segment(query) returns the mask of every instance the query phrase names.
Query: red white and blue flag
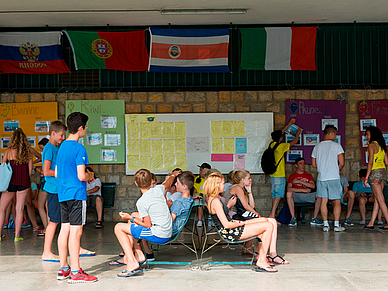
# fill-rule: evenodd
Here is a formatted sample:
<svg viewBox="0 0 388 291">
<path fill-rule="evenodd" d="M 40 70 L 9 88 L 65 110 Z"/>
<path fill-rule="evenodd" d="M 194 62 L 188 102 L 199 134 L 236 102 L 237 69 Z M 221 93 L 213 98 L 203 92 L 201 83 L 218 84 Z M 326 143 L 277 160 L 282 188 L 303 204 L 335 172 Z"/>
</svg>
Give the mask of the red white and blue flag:
<svg viewBox="0 0 388 291">
<path fill-rule="evenodd" d="M 43 74 L 49 74 L 68 73 L 69 70 L 63 58 L 61 47 L 61 32 L 7 32 L 3 33 L 0 33 L 0 73 Z"/>
<path fill-rule="evenodd" d="M 230 72 L 228 65 L 229 29 L 166 29 L 150 27 L 151 37 L 151 43 L 149 69 L 150 72 Z"/>
</svg>

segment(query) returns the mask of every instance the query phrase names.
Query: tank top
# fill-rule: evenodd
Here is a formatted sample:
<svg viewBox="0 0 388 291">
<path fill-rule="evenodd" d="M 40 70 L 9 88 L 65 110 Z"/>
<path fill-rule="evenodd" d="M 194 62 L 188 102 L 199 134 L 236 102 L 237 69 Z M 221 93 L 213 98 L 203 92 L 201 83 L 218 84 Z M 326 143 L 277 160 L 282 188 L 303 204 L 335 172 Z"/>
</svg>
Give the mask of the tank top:
<svg viewBox="0 0 388 291">
<path fill-rule="evenodd" d="M 13 172 L 12 173 L 11 182 L 10 180 L 10 185 L 22 186 L 26 187 L 30 187 L 30 177 L 29 172 L 28 163 L 18 164 L 15 163 L 15 160 L 10 160 L 10 164 Z"/>
<path fill-rule="evenodd" d="M 381 148 L 377 142 L 373 141 L 373 143 L 377 145 L 378 149 L 378 152 L 374 154 L 373 159 L 373 161 L 372 170 L 381 169 L 385 169 L 385 164 L 384 159 L 385 153 L 383 149 Z M 368 155 L 369 157 L 369 153 L 368 151 Z"/>
<path fill-rule="evenodd" d="M 215 214 L 210 213 L 212 220 L 216 228 L 219 230 L 223 228 L 223 226 L 219 219 L 217 215 Z M 228 213 L 229 211 L 228 207 L 220 200 L 221 203 L 223 207 L 223 210 L 229 222 L 230 221 L 232 220 L 229 215 Z M 215 199 L 214 197 L 212 201 L 211 200 L 209 207 L 211 211 L 211 204 L 214 200 Z"/>
</svg>

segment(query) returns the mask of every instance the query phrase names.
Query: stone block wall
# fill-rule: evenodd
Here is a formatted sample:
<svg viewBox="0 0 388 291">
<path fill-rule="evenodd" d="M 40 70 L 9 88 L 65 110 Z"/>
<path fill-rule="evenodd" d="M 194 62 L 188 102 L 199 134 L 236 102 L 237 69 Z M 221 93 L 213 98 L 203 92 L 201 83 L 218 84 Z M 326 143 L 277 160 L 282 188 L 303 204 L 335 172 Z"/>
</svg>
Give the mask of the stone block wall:
<svg viewBox="0 0 388 291">
<path fill-rule="evenodd" d="M 358 171 L 362 165 L 359 135 L 359 125 L 357 107 L 358 101 L 365 100 L 387 99 L 387 90 L 296 90 L 292 91 L 230 91 L 208 92 L 143 92 L 69 93 L 0 94 L 0 103 L 29 102 L 58 102 L 58 109 L 59 119 L 65 121 L 65 100 L 125 100 L 125 114 L 136 113 L 215 113 L 238 112 L 274 112 L 274 129 L 281 129 L 286 122 L 286 100 L 291 99 L 320 100 L 340 100 L 346 103 L 345 156 L 345 165 L 343 172 L 350 182 L 358 179 Z M 141 193 L 134 184 L 133 176 L 125 176 L 125 164 L 117 165 L 91 165 L 98 176 L 104 182 L 113 182 L 117 184 L 115 206 L 111 209 L 105 209 L 105 221 L 119 221 L 118 210 L 131 211 L 135 210 L 135 204 Z M 255 196 L 257 209 L 265 216 L 269 214 L 271 206 L 271 198 L 269 177 L 264 175 L 253 175 L 253 192 Z M 293 172 L 293 165 L 287 163 L 286 170 L 288 175 Z M 316 172 L 309 164 L 305 169 L 316 176 Z M 160 183 L 164 177 L 158 176 Z M 33 180 L 39 179 L 34 175 Z"/>
</svg>

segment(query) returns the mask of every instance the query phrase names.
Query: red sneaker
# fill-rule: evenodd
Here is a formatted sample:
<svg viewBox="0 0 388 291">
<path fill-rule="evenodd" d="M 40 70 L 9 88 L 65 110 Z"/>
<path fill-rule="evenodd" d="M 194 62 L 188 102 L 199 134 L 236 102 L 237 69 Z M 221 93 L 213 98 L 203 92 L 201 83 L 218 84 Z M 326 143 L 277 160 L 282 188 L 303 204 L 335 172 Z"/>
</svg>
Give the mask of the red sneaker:
<svg viewBox="0 0 388 291">
<path fill-rule="evenodd" d="M 69 278 L 71 271 L 70 266 L 68 270 L 59 269 L 59 271 L 57 275 L 57 279 L 60 280 L 64 280 L 68 278 Z"/>
<path fill-rule="evenodd" d="M 39 226 L 37 227 L 33 227 L 33 231 L 36 232 L 45 230 L 45 229 Z"/>
<path fill-rule="evenodd" d="M 69 278 L 68 283 L 72 284 L 75 283 L 90 283 L 98 281 L 98 278 L 94 276 L 92 276 L 86 273 L 80 268 L 77 274 L 73 275 L 73 273 L 70 273 L 70 277 Z"/>
</svg>

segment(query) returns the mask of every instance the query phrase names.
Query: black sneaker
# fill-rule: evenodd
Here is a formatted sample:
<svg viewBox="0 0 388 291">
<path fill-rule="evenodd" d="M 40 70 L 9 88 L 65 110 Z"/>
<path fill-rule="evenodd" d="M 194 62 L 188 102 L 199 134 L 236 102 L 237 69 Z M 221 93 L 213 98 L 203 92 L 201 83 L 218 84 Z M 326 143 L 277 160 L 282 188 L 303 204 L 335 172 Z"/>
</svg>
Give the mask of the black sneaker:
<svg viewBox="0 0 388 291">
<path fill-rule="evenodd" d="M 147 253 L 146 256 L 147 261 L 155 261 L 155 258 L 153 253 Z"/>
</svg>

